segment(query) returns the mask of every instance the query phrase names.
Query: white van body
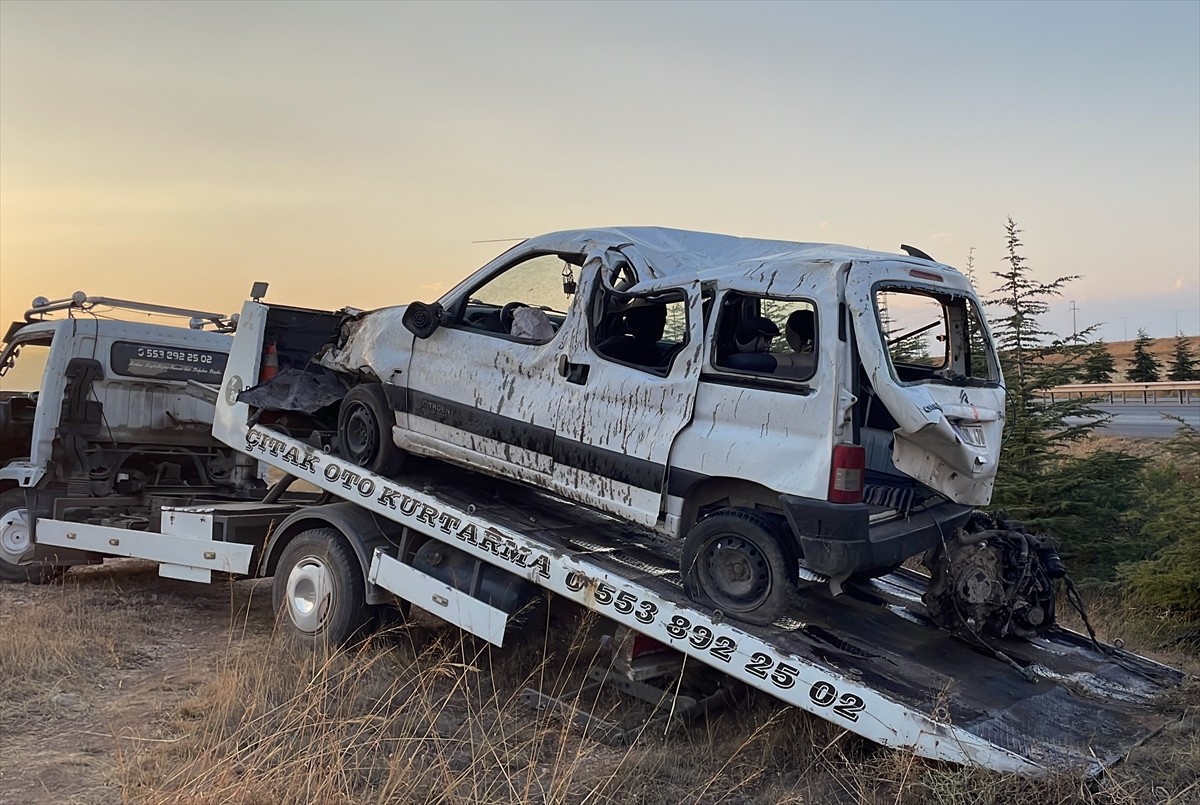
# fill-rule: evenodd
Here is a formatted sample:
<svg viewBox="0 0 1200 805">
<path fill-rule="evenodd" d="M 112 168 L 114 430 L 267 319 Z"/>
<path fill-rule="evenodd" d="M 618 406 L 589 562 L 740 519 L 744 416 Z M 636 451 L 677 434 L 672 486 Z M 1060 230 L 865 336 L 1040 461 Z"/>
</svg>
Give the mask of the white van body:
<svg viewBox="0 0 1200 805">
<path fill-rule="evenodd" d="M 799 554 L 811 569 L 835 578 L 889 567 L 936 544 L 990 498 L 1003 428 L 1003 384 L 991 337 L 970 284 L 957 270 L 932 260 L 831 245 L 782 242 L 655 228 L 624 228 L 560 232 L 529 239 L 485 265 L 433 304 L 385 308 L 359 316 L 344 329 L 341 343 L 322 357 L 324 366 L 381 382 L 395 415 L 392 437 L 398 448 L 508 476 L 678 538 L 714 507 L 743 507 L 787 516 Z M 796 353 L 781 333 L 765 354 L 742 354 L 738 328 L 778 312 L 801 310 L 812 328 L 809 354 Z M 929 312 L 921 358 L 910 364 L 891 359 L 889 325 L 910 314 L 880 309 L 882 297 Z M 630 309 L 669 307 L 665 331 L 640 361 L 617 349 L 623 337 L 636 346 Z M 540 337 L 522 337 L 521 307 L 539 310 Z M 834 466 L 837 455 L 850 456 L 847 466 Z"/>
</svg>

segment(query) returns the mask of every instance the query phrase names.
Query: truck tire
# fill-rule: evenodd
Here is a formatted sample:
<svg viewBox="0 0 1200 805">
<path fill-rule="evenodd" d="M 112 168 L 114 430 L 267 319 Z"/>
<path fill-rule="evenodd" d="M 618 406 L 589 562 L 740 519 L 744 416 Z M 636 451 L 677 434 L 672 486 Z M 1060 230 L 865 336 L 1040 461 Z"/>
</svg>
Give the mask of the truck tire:
<svg viewBox="0 0 1200 805">
<path fill-rule="evenodd" d="M 747 623 L 762 625 L 771 624 L 781 616 L 793 599 L 798 575 L 798 564 L 774 521 L 750 508 L 724 508 L 696 522 L 685 537 L 682 554 L 681 569 L 685 591 L 692 600 L 719 610 L 725 615 Z"/>
<path fill-rule="evenodd" d="M 0 580 L 11 582 L 45 583 L 59 577 L 66 570 L 44 561 L 29 561 L 36 551 L 31 536 L 31 518 L 26 506 L 25 493 L 20 488 L 6 490 L 0 494 Z"/>
<path fill-rule="evenodd" d="M 398 473 L 405 460 L 405 453 L 395 445 L 392 435 L 392 424 L 395 420 L 395 416 L 387 400 L 381 385 L 373 382 L 353 387 L 342 401 L 338 418 L 338 433 L 341 455 L 355 464 L 377 474 L 392 476 Z"/>
<path fill-rule="evenodd" d="M 279 622 L 294 640 L 309 648 L 339 648 L 361 634 L 373 619 L 374 608 L 366 605 L 362 570 L 356 555 L 337 530 L 332 528 L 315 528 L 301 532 L 288 543 L 277 565 L 272 586 L 273 605 Z"/>
</svg>

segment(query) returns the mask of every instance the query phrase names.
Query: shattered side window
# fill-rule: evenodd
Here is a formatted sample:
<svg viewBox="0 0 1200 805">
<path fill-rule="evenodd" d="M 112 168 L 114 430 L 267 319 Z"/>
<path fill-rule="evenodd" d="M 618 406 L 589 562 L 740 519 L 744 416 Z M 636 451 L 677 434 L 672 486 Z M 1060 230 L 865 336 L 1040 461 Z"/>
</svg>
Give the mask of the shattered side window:
<svg viewBox="0 0 1200 805">
<path fill-rule="evenodd" d="M 594 351 L 609 360 L 663 376 L 668 374 L 676 356 L 688 341 L 688 315 L 686 294 L 681 290 L 671 290 L 645 296 L 630 296 L 612 292 L 602 286 L 597 288 L 591 336 Z"/>
<path fill-rule="evenodd" d="M 817 311 L 812 301 L 762 297 L 732 292 L 723 297 L 717 324 L 714 365 L 718 368 L 743 374 L 747 373 L 787 380 L 807 380 L 816 373 L 818 349 Z"/>
<path fill-rule="evenodd" d="M 998 378 L 998 363 L 982 322 L 982 317 L 973 300 L 961 295 L 903 288 L 882 288 L 875 291 L 875 302 L 880 328 L 896 378 L 903 382 L 936 380 L 944 382 L 995 382 Z"/>
</svg>

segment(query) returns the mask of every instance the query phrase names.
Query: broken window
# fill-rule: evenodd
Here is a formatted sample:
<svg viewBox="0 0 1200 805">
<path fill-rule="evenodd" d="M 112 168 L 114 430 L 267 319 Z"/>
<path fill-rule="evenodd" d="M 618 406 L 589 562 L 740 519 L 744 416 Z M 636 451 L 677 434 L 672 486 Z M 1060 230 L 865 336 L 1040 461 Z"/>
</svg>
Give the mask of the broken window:
<svg viewBox="0 0 1200 805">
<path fill-rule="evenodd" d="M 564 321 L 574 288 L 574 267 L 582 264 L 582 257 L 574 255 L 542 254 L 527 258 L 502 270 L 468 293 L 465 304 L 461 308 L 461 323 L 468 327 L 490 333 L 511 336 L 528 342 L 545 343 L 552 338 Z"/>
<path fill-rule="evenodd" d="M 761 375 L 790 380 L 807 380 L 816 373 L 818 349 L 816 309 L 812 301 L 758 296 L 729 292 L 722 299 L 717 326 L 714 360 L 715 367 L 729 371 Z"/>
<path fill-rule="evenodd" d="M 683 290 L 671 290 L 644 296 L 631 296 L 597 286 L 591 338 L 594 350 L 606 359 L 664 376 L 668 374 L 674 359 L 688 340 L 687 296 Z"/>
<path fill-rule="evenodd" d="M 876 310 L 894 375 L 900 382 L 916 382 L 932 380 L 955 382 L 995 382 L 999 377 L 996 359 L 976 304 L 967 296 L 906 288 L 881 287 L 875 291 Z"/>
</svg>

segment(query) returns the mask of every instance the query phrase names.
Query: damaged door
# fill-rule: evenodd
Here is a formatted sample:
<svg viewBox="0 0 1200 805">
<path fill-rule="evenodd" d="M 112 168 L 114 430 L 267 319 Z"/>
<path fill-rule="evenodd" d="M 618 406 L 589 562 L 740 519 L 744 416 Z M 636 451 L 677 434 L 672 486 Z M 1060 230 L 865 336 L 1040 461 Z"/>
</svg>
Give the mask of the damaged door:
<svg viewBox="0 0 1200 805">
<path fill-rule="evenodd" d="M 401 435 L 415 451 L 470 464 L 527 482 L 547 485 L 550 479 L 558 402 L 555 389 L 558 349 L 572 298 L 564 281 L 564 267 L 583 260 L 575 255 L 521 253 L 442 303 L 446 311 L 442 325 L 428 337 L 414 339 L 407 379 L 408 432 Z"/>
<path fill-rule="evenodd" d="M 578 303 L 586 304 L 588 326 L 574 328 L 558 350 L 554 384 L 559 403 L 556 422 L 554 477 L 559 494 L 650 527 L 659 519 L 670 452 L 676 436 L 692 420 L 703 336 L 703 318 L 699 283 L 673 287 L 638 282 L 638 273 L 619 250 L 611 250 L 589 261 L 582 272 Z"/>
<path fill-rule="evenodd" d="M 894 421 L 892 457 L 894 467 L 956 503 L 985 506 L 990 500 L 1000 452 L 1004 414 L 1004 397 L 998 360 L 976 299 L 966 279 L 954 272 L 899 263 L 889 264 L 855 264 L 848 274 L 845 295 L 854 316 L 859 355 L 870 387 Z"/>
</svg>

